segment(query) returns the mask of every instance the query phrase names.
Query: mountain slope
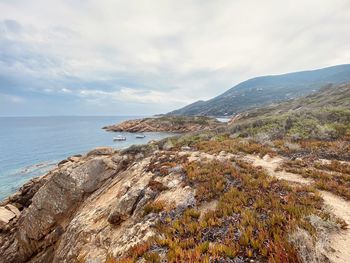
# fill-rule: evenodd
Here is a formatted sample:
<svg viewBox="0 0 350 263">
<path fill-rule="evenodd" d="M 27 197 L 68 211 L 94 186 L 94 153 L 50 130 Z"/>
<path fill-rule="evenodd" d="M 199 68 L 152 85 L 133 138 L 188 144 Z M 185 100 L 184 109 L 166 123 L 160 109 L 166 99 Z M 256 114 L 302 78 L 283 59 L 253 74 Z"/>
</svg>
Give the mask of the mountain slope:
<svg viewBox="0 0 350 263">
<path fill-rule="evenodd" d="M 244 137 L 253 137 L 259 140 L 276 139 L 287 136 L 294 140 L 299 139 L 314 139 L 331 140 L 340 137 L 350 137 L 350 84 L 343 84 L 335 87 L 324 88 L 319 91 L 305 97 L 299 98 L 278 104 L 262 108 L 251 110 L 240 114 L 233 118 L 231 122 L 233 124 L 230 130 L 234 133 L 239 134 Z"/>
<path fill-rule="evenodd" d="M 231 115 L 253 108 L 270 104 L 276 102 L 306 95 L 325 86 L 332 84 L 340 84 L 350 82 L 350 64 L 345 64 L 316 70 L 291 73 L 280 75 L 257 77 L 243 82 L 235 86 L 224 93 L 208 101 L 198 101 L 182 108 L 168 113 L 170 115 L 197 115 L 220 116 Z"/>
<path fill-rule="evenodd" d="M 346 109 L 350 109 L 350 84 L 342 84 L 332 87 L 325 87 L 314 93 L 304 97 L 298 98 L 288 101 L 281 103 L 260 108 L 251 110 L 244 113 L 241 119 L 250 119 L 256 117 L 259 119 L 276 116 L 287 113 L 297 114 L 298 112 L 315 111 L 319 112 L 323 110 L 331 108 Z"/>
</svg>

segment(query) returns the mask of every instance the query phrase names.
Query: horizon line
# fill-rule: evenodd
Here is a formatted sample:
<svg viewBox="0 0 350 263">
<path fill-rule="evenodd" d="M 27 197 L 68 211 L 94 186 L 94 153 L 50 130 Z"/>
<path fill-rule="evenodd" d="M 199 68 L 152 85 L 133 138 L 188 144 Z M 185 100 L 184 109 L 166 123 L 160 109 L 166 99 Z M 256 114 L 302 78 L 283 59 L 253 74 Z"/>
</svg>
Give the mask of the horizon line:
<svg viewBox="0 0 350 263">
<path fill-rule="evenodd" d="M 153 116 L 158 115 L 160 114 L 139 114 L 141 115 L 135 114 L 129 115 L 125 114 L 127 115 L 0 115 L 0 118 L 20 118 L 39 117 L 136 117 L 149 116 Z"/>
</svg>

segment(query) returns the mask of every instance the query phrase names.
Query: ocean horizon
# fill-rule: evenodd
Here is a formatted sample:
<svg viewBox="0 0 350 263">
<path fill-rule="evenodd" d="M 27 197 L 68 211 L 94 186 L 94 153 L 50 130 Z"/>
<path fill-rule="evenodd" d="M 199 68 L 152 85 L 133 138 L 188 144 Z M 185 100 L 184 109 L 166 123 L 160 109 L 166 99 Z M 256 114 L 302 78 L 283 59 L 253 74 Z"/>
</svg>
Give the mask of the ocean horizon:
<svg viewBox="0 0 350 263">
<path fill-rule="evenodd" d="M 139 118 L 144 116 L 2 116 L 0 122 L 0 201 L 16 191 L 19 187 L 32 178 L 44 174 L 54 167 L 58 162 L 70 156 L 77 154 L 83 154 L 96 147 L 103 146 L 110 146 L 117 149 L 125 148 L 135 144 L 144 144 L 151 140 L 157 140 L 173 135 L 170 133 L 144 133 L 147 137 L 140 139 L 136 139 L 135 134 L 123 132 L 121 133 L 107 132 L 101 128 L 107 125 L 116 124 L 126 120 Z M 127 138 L 127 141 L 114 142 L 112 138 L 119 133 Z"/>
</svg>

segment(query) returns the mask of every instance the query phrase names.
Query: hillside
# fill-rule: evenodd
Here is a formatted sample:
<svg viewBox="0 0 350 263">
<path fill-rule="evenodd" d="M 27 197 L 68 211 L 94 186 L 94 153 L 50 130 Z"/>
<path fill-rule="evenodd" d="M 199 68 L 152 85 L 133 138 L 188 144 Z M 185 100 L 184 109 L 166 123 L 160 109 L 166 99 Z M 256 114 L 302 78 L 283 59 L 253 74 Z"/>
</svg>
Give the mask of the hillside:
<svg viewBox="0 0 350 263">
<path fill-rule="evenodd" d="M 277 104 L 259 108 L 254 110 L 247 111 L 244 115 L 247 117 L 251 117 L 256 116 L 260 118 L 267 115 L 273 115 L 294 111 L 298 112 L 308 110 L 321 110 L 324 108 L 337 107 L 341 108 L 350 109 L 350 84 L 344 84 L 340 85 L 332 86 L 321 88 L 319 91 L 309 95 L 284 102 Z"/>
<path fill-rule="evenodd" d="M 230 129 L 233 133 L 239 133 L 243 136 L 247 136 L 277 138 L 281 138 L 285 136 L 292 136 L 296 139 L 298 138 L 309 139 L 316 138 L 326 140 L 339 137 L 340 134 L 344 135 L 350 122 L 350 84 L 344 84 L 333 87 L 328 87 L 308 96 L 271 106 L 249 111 L 238 115 L 230 122 L 234 124 Z"/>
<path fill-rule="evenodd" d="M 27 183 L 16 193 L 0 203 L 0 262 L 12 263 L 81 262 L 111 263 L 152 262 L 229 262 L 346 263 L 350 257 L 350 179 L 350 123 L 349 96 L 350 84 L 322 90 L 310 96 L 269 107 L 244 113 L 232 123 L 224 126 L 184 134 L 117 151 L 109 147 L 97 148 L 81 156 L 74 156 L 62 161 L 50 172 Z"/>
<path fill-rule="evenodd" d="M 280 75 L 259 77 L 247 80 L 235 86 L 224 93 L 214 98 L 207 101 L 198 101 L 183 108 L 167 113 L 170 115 L 196 115 L 219 116 L 230 116 L 246 110 L 302 96 L 309 94 L 325 86 L 332 84 L 338 84 L 350 82 L 350 64 L 315 70 L 298 72 Z"/>
</svg>

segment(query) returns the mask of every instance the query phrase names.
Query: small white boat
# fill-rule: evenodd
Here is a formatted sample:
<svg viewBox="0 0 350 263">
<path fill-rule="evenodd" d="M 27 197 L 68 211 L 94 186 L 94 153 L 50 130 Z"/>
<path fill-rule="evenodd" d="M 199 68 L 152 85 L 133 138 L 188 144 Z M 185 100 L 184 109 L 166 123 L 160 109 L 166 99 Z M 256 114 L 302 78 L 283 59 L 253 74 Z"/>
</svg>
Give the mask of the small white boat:
<svg viewBox="0 0 350 263">
<path fill-rule="evenodd" d="M 115 141 L 125 141 L 126 139 L 126 137 L 119 135 L 115 137 L 113 137 L 114 142 Z"/>
<path fill-rule="evenodd" d="M 147 137 L 143 134 L 138 134 L 140 135 L 136 135 L 136 138 L 141 139 Z"/>
</svg>

